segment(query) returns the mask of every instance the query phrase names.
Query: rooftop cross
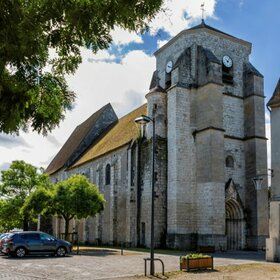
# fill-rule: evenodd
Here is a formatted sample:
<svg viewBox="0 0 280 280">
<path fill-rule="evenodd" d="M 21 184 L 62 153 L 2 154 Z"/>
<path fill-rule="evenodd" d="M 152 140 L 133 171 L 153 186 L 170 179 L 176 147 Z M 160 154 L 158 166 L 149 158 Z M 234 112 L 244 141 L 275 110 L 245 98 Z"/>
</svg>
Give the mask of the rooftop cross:
<svg viewBox="0 0 280 280">
<path fill-rule="evenodd" d="M 205 3 L 204 2 L 201 4 L 202 18 L 202 22 L 204 22 L 204 14 L 205 10 L 204 7 Z"/>
</svg>

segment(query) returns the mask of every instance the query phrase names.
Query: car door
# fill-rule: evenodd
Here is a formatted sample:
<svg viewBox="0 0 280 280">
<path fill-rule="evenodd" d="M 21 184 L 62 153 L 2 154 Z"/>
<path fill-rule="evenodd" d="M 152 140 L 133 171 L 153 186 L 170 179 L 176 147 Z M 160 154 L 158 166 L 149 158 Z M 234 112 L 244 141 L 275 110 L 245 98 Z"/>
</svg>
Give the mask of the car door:
<svg viewBox="0 0 280 280">
<path fill-rule="evenodd" d="M 40 238 L 40 234 L 38 233 L 24 233 L 26 234 L 22 234 L 21 238 L 26 246 L 27 250 L 30 252 L 36 252 L 41 251 L 43 246 L 42 242 Z"/>
<path fill-rule="evenodd" d="M 40 237 L 42 242 L 43 250 L 45 252 L 54 252 L 56 249 L 57 240 L 52 236 L 48 234 L 44 233 L 40 233 Z"/>
</svg>

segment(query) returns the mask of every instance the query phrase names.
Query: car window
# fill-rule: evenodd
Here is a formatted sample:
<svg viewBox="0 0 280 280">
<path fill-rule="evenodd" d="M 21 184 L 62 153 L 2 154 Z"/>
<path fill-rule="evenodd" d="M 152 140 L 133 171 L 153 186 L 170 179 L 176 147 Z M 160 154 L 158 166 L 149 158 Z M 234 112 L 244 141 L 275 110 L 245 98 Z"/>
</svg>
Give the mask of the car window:
<svg viewBox="0 0 280 280">
<path fill-rule="evenodd" d="M 5 235 L 1 236 L 1 239 L 6 239 L 11 237 L 14 236 L 14 233 L 6 233 L 8 234 L 3 234 Z"/>
<path fill-rule="evenodd" d="M 7 234 L 3 234 L 0 236 L 0 239 L 6 238 L 4 237 L 7 236 Z"/>
<path fill-rule="evenodd" d="M 26 234 L 21 234 L 21 238 L 25 240 L 40 240 L 40 235 L 37 233 L 24 233 Z"/>
<path fill-rule="evenodd" d="M 45 233 L 42 233 L 40 234 L 41 240 L 46 240 L 50 241 L 51 240 L 55 240 L 55 238 L 54 237 L 50 235 Z"/>
</svg>

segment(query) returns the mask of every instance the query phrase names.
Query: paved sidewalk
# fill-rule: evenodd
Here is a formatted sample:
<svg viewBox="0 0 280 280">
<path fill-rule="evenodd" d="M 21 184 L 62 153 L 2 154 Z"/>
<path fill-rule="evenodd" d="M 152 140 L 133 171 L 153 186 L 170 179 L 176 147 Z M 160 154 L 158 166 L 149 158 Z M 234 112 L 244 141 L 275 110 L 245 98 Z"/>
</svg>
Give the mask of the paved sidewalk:
<svg viewBox="0 0 280 280">
<path fill-rule="evenodd" d="M 47 257 L 27 257 L 22 259 L 0 256 L 0 279 L 15 280 L 21 279 L 25 280 L 44 279 L 51 279 L 55 280 L 68 279 L 111 279 L 144 274 L 144 257 L 150 257 L 148 253 L 125 251 L 122 257 L 119 250 L 110 250 L 108 249 L 80 255 L 74 255 L 63 258 Z M 228 252 L 226 253 L 217 253 L 213 254 L 215 267 L 219 266 L 237 264 L 244 264 L 258 262 L 264 262 L 264 252 Z M 179 271 L 179 255 L 154 254 L 156 258 L 160 258 L 165 263 L 165 271 Z M 160 264 L 156 263 L 155 268 L 156 272 L 161 272 Z"/>
</svg>

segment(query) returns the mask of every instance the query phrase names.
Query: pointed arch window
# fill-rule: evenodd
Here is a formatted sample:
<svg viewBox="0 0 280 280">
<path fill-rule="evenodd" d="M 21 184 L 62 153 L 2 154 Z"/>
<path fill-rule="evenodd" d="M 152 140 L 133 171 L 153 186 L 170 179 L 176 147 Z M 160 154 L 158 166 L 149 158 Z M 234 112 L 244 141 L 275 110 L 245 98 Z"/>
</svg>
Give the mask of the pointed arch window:
<svg viewBox="0 0 280 280">
<path fill-rule="evenodd" d="M 234 168 L 234 161 L 233 157 L 229 155 L 229 156 L 226 157 L 226 167 L 233 168 Z"/>
<path fill-rule="evenodd" d="M 107 164 L 105 168 L 105 185 L 110 185 L 111 177 L 111 168 L 110 164 Z"/>
</svg>

